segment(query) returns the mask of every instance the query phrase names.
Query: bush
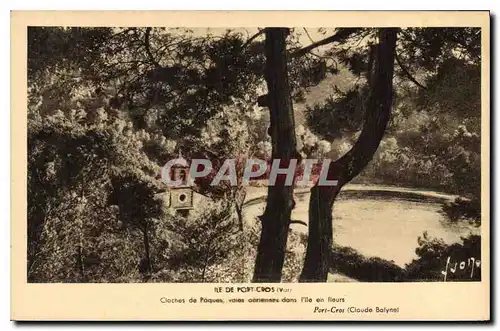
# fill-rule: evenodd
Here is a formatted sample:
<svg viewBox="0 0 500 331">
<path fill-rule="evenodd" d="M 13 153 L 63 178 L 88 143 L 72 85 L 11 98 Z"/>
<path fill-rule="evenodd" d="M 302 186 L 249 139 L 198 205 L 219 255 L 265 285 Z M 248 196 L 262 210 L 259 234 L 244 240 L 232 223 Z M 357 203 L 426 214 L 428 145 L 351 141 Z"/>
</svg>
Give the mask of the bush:
<svg viewBox="0 0 500 331">
<path fill-rule="evenodd" d="M 158 270 L 154 281 L 185 282 L 210 282 L 215 281 L 216 266 L 222 264 L 228 257 L 240 244 L 237 221 L 233 215 L 231 206 L 228 202 L 208 206 L 198 215 L 186 218 L 176 217 L 166 221 L 164 225 L 165 230 L 171 234 L 169 249 L 170 256 L 166 257 L 162 270 Z M 228 279 L 226 274 L 222 279 Z"/>
<path fill-rule="evenodd" d="M 367 258 L 351 247 L 333 246 L 331 258 L 331 272 L 338 272 L 355 279 L 366 282 L 392 282 L 403 281 L 404 275 L 404 270 L 391 261 L 389 261 L 376 257 L 371 257 Z"/>
<path fill-rule="evenodd" d="M 470 200 L 459 197 L 452 202 L 445 204 L 442 208 L 442 213 L 454 222 L 466 220 L 475 225 L 478 226 L 481 224 L 481 201 L 478 199 L 474 199 Z"/>
<path fill-rule="evenodd" d="M 418 238 L 419 247 L 417 247 L 416 252 L 419 258 L 406 265 L 406 279 L 409 281 L 442 281 L 446 278 L 442 271 L 447 274 L 446 281 L 481 281 L 480 261 L 481 257 L 481 237 L 477 235 L 471 235 L 466 238 L 462 238 L 462 243 L 457 243 L 450 245 L 445 244 L 442 239 L 430 238 L 425 231 L 423 236 Z"/>
<path fill-rule="evenodd" d="M 376 257 L 366 257 L 351 247 L 334 246 L 332 251 L 330 272 L 337 272 L 363 282 L 407 282 L 430 281 L 444 281 L 444 272 L 446 272 L 446 281 L 481 281 L 481 275 L 480 262 L 481 242 L 480 236 L 474 235 L 462 239 L 462 243 L 457 243 L 450 245 L 445 244 L 442 239 L 430 238 L 426 232 L 418 239 L 419 245 L 416 249 L 417 258 L 402 268 L 392 262 Z"/>
</svg>

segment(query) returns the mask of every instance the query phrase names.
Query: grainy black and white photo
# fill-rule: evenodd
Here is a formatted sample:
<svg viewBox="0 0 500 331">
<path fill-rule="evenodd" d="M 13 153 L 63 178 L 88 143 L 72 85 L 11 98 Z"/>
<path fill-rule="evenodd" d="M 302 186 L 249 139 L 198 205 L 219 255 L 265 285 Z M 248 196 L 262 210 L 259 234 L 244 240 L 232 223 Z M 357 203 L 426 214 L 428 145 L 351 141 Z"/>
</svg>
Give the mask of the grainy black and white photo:
<svg viewBox="0 0 500 331">
<path fill-rule="evenodd" d="M 481 281 L 481 29 L 472 27 L 395 27 L 387 28 L 305 27 L 205 28 L 29 26 L 28 30 L 27 279 L 29 283 L 171 283 L 422 282 Z"/>
</svg>

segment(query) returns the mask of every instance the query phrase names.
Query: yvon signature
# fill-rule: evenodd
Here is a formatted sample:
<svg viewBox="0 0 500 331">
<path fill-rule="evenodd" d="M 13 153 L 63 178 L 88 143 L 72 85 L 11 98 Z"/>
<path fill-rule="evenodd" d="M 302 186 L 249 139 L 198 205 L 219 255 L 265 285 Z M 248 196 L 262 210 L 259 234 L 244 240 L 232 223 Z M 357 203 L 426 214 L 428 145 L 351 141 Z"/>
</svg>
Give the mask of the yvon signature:
<svg viewBox="0 0 500 331">
<path fill-rule="evenodd" d="M 454 262 L 450 256 L 446 259 L 446 264 L 445 269 L 441 273 L 444 277 L 445 282 L 451 278 L 455 279 L 459 279 L 466 280 L 467 278 L 472 279 L 476 276 L 480 276 L 481 268 L 481 260 L 471 257 L 466 260 L 455 260 Z"/>
</svg>

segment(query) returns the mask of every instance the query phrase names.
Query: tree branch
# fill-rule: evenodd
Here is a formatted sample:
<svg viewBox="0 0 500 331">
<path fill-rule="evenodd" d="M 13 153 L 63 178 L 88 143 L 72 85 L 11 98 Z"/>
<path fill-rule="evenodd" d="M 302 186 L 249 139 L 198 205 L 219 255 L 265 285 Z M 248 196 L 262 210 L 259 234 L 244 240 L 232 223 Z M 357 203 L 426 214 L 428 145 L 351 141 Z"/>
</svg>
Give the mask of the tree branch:
<svg viewBox="0 0 500 331">
<path fill-rule="evenodd" d="M 299 224 L 303 225 L 307 227 L 307 223 L 303 222 L 305 221 L 297 220 L 292 220 L 291 219 L 290 224 Z"/>
<path fill-rule="evenodd" d="M 411 81 L 417 86 L 425 90 L 427 90 L 427 87 L 418 82 L 412 75 L 409 71 L 402 63 L 397 53 L 395 53 L 395 58 L 398 65 L 401 69 L 407 78 Z"/>
<path fill-rule="evenodd" d="M 354 33 L 360 30 L 359 28 L 343 28 L 338 30 L 335 34 L 329 37 L 313 43 L 292 53 L 290 57 L 295 58 L 302 56 L 314 49 L 321 46 L 340 41 L 348 37 Z"/>
<path fill-rule="evenodd" d="M 311 42 L 312 43 L 314 44 L 315 42 L 311 37 L 306 28 L 305 27 L 303 28 L 307 36 Z"/>
<path fill-rule="evenodd" d="M 261 30 L 248 39 L 242 47 L 243 48 L 247 47 L 250 43 L 256 39 L 256 38 L 265 33 L 265 29 L 261 29 Z"/>
<path fill-rule="evenodd" d="M 156 68 L 161 68 L 161 66 L 155 58 L 151 52 L 150 45 L 150 36 L 152 28 L 151 27 L 147 27 L 145 33 L 145 47 L 147 55 L 151 62 L 153 63 Z"/>
<path fill-rule="evenodd" d="M 359 138 L 351 149 L 345 155 L 335 162 L 333 167 L 329 168 L 334 172 L 338 172 L 335 177 L 338 176 L 340 186 L 350 181 L 359 174 L 369 162 L 378 148 L 380 142 L 384 134 L 390 115 L 393 96 L 393 89 L 392 84 L 395 54 L 395 47 L 397 30 L 388 28 L 382 29 L 379 35 L 380 40 L 375 61 L 375 70 L 372 87 L 370 85 L 370 94 L 368 98 L 366 109 L 364 126 Z"/>
</svg>

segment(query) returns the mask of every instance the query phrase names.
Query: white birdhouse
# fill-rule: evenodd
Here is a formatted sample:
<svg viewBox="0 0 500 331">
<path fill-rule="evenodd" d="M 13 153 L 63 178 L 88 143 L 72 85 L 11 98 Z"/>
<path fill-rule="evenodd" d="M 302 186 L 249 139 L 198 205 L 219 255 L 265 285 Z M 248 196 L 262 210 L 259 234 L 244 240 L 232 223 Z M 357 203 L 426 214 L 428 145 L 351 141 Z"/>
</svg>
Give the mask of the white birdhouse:
<svg viewBox="0 0 500 331">
<path fill-rule="evenodd" d="M 193 192 L 192 188 L 188 185 L 188 181 L 189 167 L 176 164 L 172 166 L 170 175 L 173 181 L 179 181 L 181 185 L 177 185 L 170 188 L 170 206 L 177 210 L 188 210 L 193 209 Z M 182 159 L 182 156 L 179 151 L 179 159 Z"/>
</svg>

